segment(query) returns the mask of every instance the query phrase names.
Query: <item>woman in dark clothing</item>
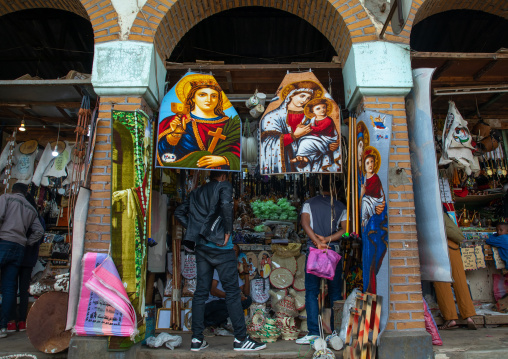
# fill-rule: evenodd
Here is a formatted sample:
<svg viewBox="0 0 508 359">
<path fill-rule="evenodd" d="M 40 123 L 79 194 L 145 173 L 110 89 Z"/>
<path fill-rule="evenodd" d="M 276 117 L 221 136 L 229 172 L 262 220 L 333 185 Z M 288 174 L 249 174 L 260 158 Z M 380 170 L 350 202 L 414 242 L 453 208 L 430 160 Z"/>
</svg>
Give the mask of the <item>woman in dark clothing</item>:
<svg viewBox="0 0 508 359">
<path fill-rule="evenodd" d="M 26 331 L 26 321 L 28 306 L 29 292 L 28 292 L 31 280 L 31 275 L 38 258 L 39 247 L 43 240 L 44 236 L 42 236 L 38 243 L 32 246 L 26 246 L 23 261 L 19 268 L 18 277 L 18 281 L 17 281 L 20 300 L 17 321 L 17 326 L 15 320 L 13 320 L 7 324 L 7 332 L 14 332 L 17 330 L 22 331 Z M 29 192 L 24 196 L 30 204 L 38 211 L 34 198 Z M 43 228 L 46 229 L 45 222 L 42 216 L 39 215 L 39 220 Z M 30 234 L 30 229 L 27 235 L 27 238 Z"/>
</svg>

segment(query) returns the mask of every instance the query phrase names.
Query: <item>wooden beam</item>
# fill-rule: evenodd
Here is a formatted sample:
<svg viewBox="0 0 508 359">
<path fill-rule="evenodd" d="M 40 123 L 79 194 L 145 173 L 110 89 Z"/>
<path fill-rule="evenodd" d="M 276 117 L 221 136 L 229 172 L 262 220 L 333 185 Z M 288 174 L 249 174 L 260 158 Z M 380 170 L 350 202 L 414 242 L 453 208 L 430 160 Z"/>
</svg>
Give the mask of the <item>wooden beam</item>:
<svg viewBox="0 0 508 359">
<path fill-rule="evenodd" d="M 7 102 L 0 102 L 0 107 L 20 107 L 43 106 L 55 106 L 63 108 L 80 108 L 82 102 L 66 101 L 60 101 L 62 102 L 56 101 L 51 102 L 37 101 L 9 101 Z"/>
<path fill-rule="evenodd" d="M 493 96 L 486 102 L 480 106 L 478 107 L 478 111 L 473 111 L 467 114 L 466 117 L 470 117 L 474 115 L 481 115 L 481 111 L 485 110 L 493 104 L 499 100 L 506 95 L 506 91 L 505 93 L 500 93 L 496 94 Z"/>
<path fill-rule="evenodd" d="M 247 70 L 296 70 L 317 69 L 324 69 L 331 70 L 335 69 L 339 70 L 343 67 L 340 63 L 314 62 L 283 64 L 240 64 L 218 65 L 208 64 L 186 63 L 176 63 L 166 62 L 166 70 L 185 71 L 192 69 L 203 71 L 220 70 L 228 71 Z"/>
<path fill-rule="evenodd" d="M 0 115 L 0 120 L 3 119 L 14 119 L 23 120 L 21 119 L 38 121 L 42 123 L 59 123 L 72 125 L 77 126 L 77 119 L 73 120 L 69 120 L 65 118 L 57 117 L 48 117 L 42 116 L 26 115 L 24 116 L 13 113 L 12 115 Z"/>
<path fill-rule="evenodd" d="M 445 63 L 435 70 L 432 80 L 437 80 L 443 73 L 445 71 L 452 66 L 453 62 L 452 60 L 447 60 Z"/>
<path fill-rule="evenodd" d="M 498 60 L 492 60 L 484 66 L 473 75 L 473 79 L 475 80 L 479 80 L 482 76 L 494 66 L 497 64 Z"/>
<path fill-rule="evenodd" d="M 466 59 L 491 59 L 495 60 L 500 59 L 508 59 L 508 53 L 479 53 L 441 52 L 419 52 L 413 51 L 410 55 L 412 59 Z"/>
</svg>

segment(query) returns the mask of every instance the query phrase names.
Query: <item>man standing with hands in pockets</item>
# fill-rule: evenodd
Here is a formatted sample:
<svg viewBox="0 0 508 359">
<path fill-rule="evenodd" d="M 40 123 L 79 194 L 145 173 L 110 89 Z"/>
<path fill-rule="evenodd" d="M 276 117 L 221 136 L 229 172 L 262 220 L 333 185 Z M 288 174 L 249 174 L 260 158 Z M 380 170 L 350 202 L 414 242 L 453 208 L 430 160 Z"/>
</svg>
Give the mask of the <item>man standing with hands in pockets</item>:
<svg viewBox="0 0 508 359">
<path fill-rule="evenodd" d="M 228 311 L 234 330 L 234 340 L 233 347 L 235 351 L 252 351 L 266 348 L 266 344 L 259 343 L 249 337 L 246 333 L 246 328 L 238 283 L 237 261 L 231 237 L 233 222 L 233 209 L 232 186 L 227 180 L 227 172 L 221 171 L 211 171 L 210 182 L 192 191 L 185 201 L 175 211 L 175 216 L 187 230 L 185 234 L 185 240 L 194 242 L 197 268 L 197 284 L 193 299 L 192 336 L 191 351 L 197 351 L 207 348 L 208 344 L 203 335 L 204 326 L 205 302 L 209 297 L 214 271 L 216 269 L 226 295 L 226 303 Z"/>
</svg>

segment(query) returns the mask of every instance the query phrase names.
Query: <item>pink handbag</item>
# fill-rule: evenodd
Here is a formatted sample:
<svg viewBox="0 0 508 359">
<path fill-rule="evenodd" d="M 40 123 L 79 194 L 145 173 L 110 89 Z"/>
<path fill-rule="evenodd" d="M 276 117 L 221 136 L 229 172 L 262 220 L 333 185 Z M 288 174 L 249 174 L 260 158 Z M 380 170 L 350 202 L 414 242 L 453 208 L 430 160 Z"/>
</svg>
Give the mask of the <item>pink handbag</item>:
<svg viewBox="0 0 508 359">
<path fill-rule="evenodd" d="M 321 250 L 316 248 L 310 247 L 309 250 L 309 254 L 307 260 L 306 270 L 308 274 L 312 274 L 329 280 L 333 280 L 335 273 L 336 267 L 341 258 L 341 257 L 338 253 L 331 249 L 325 250 Z"/>
</svg>

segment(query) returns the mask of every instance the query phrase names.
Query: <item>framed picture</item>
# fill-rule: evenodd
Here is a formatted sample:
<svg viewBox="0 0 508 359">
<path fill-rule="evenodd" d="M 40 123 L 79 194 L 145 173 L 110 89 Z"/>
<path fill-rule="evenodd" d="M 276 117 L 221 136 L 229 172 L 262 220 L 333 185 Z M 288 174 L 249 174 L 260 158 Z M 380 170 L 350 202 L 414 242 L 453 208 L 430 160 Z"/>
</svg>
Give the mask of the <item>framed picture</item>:
<svg viewBox="0 0 508 359">
<path fill-rule="evenodd" d="M 158 310 L 156 324 L 156 330 L 161 329 L 165 329 L 169 330 L 171 325 L 171 309 L 167 308 L 159 308 Z"/>
</svg>

